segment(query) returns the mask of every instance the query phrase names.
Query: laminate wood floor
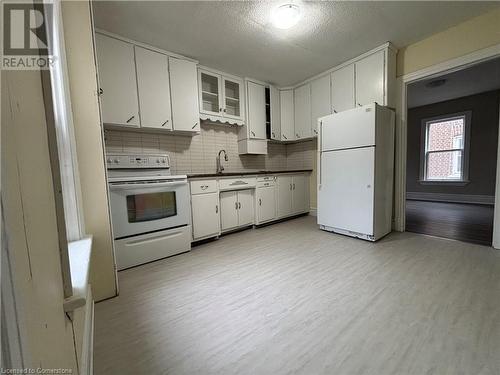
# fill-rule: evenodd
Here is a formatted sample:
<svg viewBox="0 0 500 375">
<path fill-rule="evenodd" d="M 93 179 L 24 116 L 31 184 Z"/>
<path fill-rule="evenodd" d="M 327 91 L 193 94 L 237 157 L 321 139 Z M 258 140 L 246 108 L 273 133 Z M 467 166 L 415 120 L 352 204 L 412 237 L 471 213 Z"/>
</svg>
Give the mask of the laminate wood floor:
<svg viewBox="0 0 500 375">
<path fill-rule="evenodd" d="M 314 217 L 304 217 L 262 228 L 236 233 L 197 247 L 188 253 L 118 273 L 121 296 L 96 304 L 95 354 L 95 375 L 160 374 L 349 374 L 465 374 L 500 374 L 500 252 L 487 247 L 409 233 L 393 233 L 375 244 L 317 230 Z"/>
<path fill-rule="evenodd" d="M 486 245 L 491 245 L 493 233 L 493 225 L 494 207 L 489 205 L 420 201 L 406 200 L 406 230 L 413 232 L 454 239 L 462 241 Z"/>
</svg>

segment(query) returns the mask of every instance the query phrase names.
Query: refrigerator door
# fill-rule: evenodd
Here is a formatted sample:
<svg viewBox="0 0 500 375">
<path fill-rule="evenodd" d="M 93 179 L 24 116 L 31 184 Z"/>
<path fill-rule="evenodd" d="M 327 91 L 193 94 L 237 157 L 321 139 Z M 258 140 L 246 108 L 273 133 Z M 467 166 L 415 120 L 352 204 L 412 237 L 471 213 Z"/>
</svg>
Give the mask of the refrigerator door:
<svg viewBox="0 0 500 375">
<path fill-rule="evenodd" d="M 340 229 L 369 235 L 373 235 L 374 225 L 374 175 L 375 147 L 360 148 L 325 152 L 321 152 L 318 198 L 318 224 Z"/>
<path fill-rule="evenodd" d="M 337 150 L 342 149 L 371 146 L 375 145 L 375 133 L 376 103 L 371 104 L 324 117 L 321 120 L 321 151 Z"/>
</svg>

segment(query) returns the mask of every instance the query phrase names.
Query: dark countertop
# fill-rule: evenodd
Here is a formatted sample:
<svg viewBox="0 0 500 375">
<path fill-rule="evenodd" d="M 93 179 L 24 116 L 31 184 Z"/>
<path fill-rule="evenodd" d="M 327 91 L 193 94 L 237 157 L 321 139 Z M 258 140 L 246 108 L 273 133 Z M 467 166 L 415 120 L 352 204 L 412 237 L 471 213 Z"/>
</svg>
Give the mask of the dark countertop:
<svg viewBox="0 0 500 375">
<path fill-rule="evenodd" d="M 187 178 L 195 178 L 216 177 L 221 178 L 235 176 L 244 176 L 253 175 L 272 174 L 293 173 L 308 172 L 312 172 L 312 169 L 295 169 L 293 170 L 286 170 L 252 171 L 227 172 L 221 173 L 223 174 L 211 173 L 191 174 L 187 174 Z"/>
</svg>

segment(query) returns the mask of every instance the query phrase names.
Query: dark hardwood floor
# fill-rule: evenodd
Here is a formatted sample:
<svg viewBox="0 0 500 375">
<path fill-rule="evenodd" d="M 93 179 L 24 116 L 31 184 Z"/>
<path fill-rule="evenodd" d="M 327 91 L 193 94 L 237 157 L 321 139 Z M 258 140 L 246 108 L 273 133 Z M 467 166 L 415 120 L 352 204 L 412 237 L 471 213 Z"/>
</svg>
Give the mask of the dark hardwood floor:
<svg viewBox="0 0 500 375">
<path fill-rule="evenodd" d="M 406 231 L 454 239 L 462 241 L 485 245 L 491 245 L 492 241 L 494 207 L 491 205 L 485 205 L 437 202 L 406 200 Z"/>
</svg>

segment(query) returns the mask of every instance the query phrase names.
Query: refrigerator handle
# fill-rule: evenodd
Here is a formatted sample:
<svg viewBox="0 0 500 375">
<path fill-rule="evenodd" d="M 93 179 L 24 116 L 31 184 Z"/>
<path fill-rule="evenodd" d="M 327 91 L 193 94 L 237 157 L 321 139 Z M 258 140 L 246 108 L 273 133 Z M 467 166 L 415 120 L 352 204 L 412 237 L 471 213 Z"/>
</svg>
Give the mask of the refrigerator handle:
<svg viewBox="0 0 500 375">
<path fill-rule="evenodd" d="M 321 149 L 322 139 L 321 141 L 322 133 L 322 121 L 319 121 L 319 125 L 318 127 L 319 131 L 318 138 L 318 172 L 317 170 L 318 178 L 318 190 L 322 189 L 321 188 L 322 181 L 321 168 L 322 153 Z"/>
</svg>

